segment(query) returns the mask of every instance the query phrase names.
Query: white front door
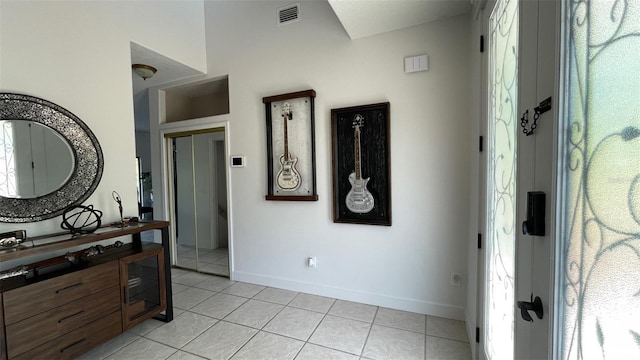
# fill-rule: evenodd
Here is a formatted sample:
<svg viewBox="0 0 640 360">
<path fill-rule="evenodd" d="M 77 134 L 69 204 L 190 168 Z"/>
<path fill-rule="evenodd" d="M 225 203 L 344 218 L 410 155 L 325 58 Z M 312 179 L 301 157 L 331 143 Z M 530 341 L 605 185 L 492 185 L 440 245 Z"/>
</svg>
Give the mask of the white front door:
<svg viewBox="0 0 640 360">
<path fill-rule="evenodd" d="M 640 358 L 640 75 L 640 2 L 603 0 L 581 1 L 524 1 L 498 0 L 487 17 L 489 45 L 489 77 L 487 230 L 485 312 L 481 357 L 528 359 Z M 544 193 L 544 235 L 523 234 L 522 223 L 527 217 L 529 192 Z M 532 311 L 522 310 L 531 300 L 538 296 L 542 305 L 542 320 Z M 536 117 L 536 108 L 550 96 L 552 109 Z M 512 14 L 513 21 L 505 21 L 504 14 Z M 529 230 L 536 226 L 530 221 Z"/>
<path fill-rule="evenodd" d="M 557 152 L 555 145 L 558 113 L 557 96 L 559 18 L 559 2 L 498 0 L 487 11 L 488 63 L 488 133 L 486 257 L 485 262 L 484 334 L 481 344 L 481 356 L 491 359 L 541 359 L 550 357 L 552 349 L 554 294 L 553 290 L 555 237 L 555 171 Z M 548 110 L 540 103 L 549 98 L 552 107 Z M 529 213 L 538 215 L 529 220 Z"/>
<path fill-rule="evenodd" d="M 516 256 L 515 347 L 515 359 L 551 359 L 553 347 L 554 301 L 554 258 L 556 235 L 556 171 L 558 160 L 557 139 L 560 108 L 558 98 L 559 71 L 560 67 L 559 52 L 561 1 L 521 1 L 520 84 L 518 102 L 519 130 L 518 141 L 518 182 Z"/>
</svg>

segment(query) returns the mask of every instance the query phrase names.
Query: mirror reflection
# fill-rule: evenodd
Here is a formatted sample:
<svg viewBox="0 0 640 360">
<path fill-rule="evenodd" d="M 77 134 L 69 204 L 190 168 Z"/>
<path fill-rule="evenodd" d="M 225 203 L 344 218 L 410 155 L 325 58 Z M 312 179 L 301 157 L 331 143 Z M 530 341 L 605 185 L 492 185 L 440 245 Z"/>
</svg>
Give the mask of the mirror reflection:
<svg viewBox="0 0 640 360">
<path fill-rule="evenodd" d="M 10 198 L 35 198 L 49 194 L 62 187 L 74 172 L 75 162 L 74 153 L 70 145 L 62 136 L 52 129 L 36 122 L 21 120 L 0 120 L 0 196 Z"/>
</svg>

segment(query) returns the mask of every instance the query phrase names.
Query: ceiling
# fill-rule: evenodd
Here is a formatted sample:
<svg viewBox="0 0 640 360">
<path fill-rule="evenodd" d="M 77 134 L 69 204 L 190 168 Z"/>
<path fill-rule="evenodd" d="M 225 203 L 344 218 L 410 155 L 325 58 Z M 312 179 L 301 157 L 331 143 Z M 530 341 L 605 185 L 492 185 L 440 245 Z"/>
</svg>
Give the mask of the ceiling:
<svg viewBox="0 0 640 360">
<path fill-rule="evenodd" d="M 336 15 L 351 39 L 356 39 L 422 24 L 467 13 L 471 10 L 471 0 L 328 0 Z M 133 91 L 135 95 L 149 87 L 177 80 L 201 75 L 205 75 L 201 72 L 138 44 L 131 42 L 131 64 L 137 63 L 151 65 L 159 70 L 151 79 L 144 80 L 132 72 Z"/>
<path fill-rule="evenodd" d="M 327 0 L 347 33 L 351 39 L 356 39 L 405 28 L 456 16 L 470 12 L 472 0 Z M 150 87 L 182 79 L 205 75 L 203 73 L 138 44 L 131 42 L 131 64 L 139 63 L 154 66 L 158 71 L 152 78 L 144 80 L 132 71 L 132 79 L 134 98 L 136 109 L 143 107 L 148 100 L 143 91 Z M 144 116 L 136 116 L 136 129 L 148 132 L 149 126 Z"/>
<path fill-rule="evenodd" d="M 351 39 L 356 39 L 405 28 L 460 15 L 471 12 L 471 0 L 328 0 L 336 15 Z"/>
<path fill-rule="evenodd" d="M 151 78 L 144 80 L 132 71 L 133 94 L 135 95 L 149 87 L 180 79 L 188 78 L 194 76 L 203 75 L 203 73 L 183 64 L 135 43 L 131 42 L 131 64 L 144 64 L 153 66 L 159 71 Z"/>
</svg>

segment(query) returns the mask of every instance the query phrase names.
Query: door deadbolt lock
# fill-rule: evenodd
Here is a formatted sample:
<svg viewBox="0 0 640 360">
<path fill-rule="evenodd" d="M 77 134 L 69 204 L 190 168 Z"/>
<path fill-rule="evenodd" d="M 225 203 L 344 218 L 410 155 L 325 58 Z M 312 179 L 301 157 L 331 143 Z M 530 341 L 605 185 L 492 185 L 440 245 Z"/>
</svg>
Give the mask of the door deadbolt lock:
<svg viewBox="0 0 640 360">
<path fill-rule="evenodd" d="M 531 293 L 531 302 L 519 301 L 517 303 L 518 308 L 520 308 L 521 312 L 521 317 L 526 321 L 533 322 L 533 319 L 529 313 L 529 311 L 533 310 L 535 314 L 538 319 L 543 319 L 543 307 L 541 299 L 538 295 L 534 299 Z"/>
<path fill-rule="evenodd" d="M 522 225 L 522 230 L 524 235 L 545 236 L 545 193 L 539 191 L 527 192 L 527 210 L 526 219 Z"/>
</svg>

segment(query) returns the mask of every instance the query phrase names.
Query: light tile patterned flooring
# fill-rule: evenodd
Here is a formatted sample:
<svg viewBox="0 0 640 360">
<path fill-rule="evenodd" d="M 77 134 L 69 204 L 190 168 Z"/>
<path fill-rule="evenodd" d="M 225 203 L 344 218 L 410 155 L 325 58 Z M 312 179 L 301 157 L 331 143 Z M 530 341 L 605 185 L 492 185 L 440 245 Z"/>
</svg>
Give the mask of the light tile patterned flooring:
<svg viewBox="0 0 640 360">
<path fill-rule="evenodd" d="M 84 355 L 81 359 L 120 359 L 135 360 L 167 359 L 176 360 L 211 359 L 256 360 L 279 359 L 353 359 L 392 360 L 411 359 L 470 359 L 471 355 L 464 322 L 435 317 L 279 289 L 232 281 L 224 278 L 172 268 L 173 294 L 175 316 L 174 321 L 167 323 L 151 319 Z"/>
<path fill-rule="evenodd" d="M 198 249 L 197 260 L 195 247 L 191 246 L 179 245 L 177 247 L 177 265 L 183 268 L 196 270 L 207 273 L 224 276 L 229 276 L 229 257 L 227 248 L 207 249 Z"/>
</svg>

